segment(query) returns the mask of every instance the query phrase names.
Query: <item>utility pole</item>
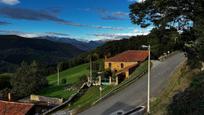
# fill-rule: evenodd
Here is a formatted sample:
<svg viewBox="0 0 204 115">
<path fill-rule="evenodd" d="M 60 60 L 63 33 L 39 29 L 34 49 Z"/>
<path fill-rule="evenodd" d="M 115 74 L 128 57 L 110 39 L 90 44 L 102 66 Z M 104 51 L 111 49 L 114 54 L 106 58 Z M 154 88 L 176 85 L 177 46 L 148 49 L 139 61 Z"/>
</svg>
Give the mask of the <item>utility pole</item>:
<svg viewBox="0 0 204 115">
<path fill-rule="evenodd" d="M 58 63 L 57 66 L 57 73 L 58 81 L 58 85 L 60 85 L 60 71 L 61 63 Z"/>
<path fill-rule="evenodd" d="M 91 81 L 88 82 L 92 82 L 92 57 L 90 55 L 90 76 L 89 80 Z"/>
<path fill-rule="evenodd" d="M 150 57 L 151 53 L 150 55 L 151 49 L 150 44 L 148 47 L 149 54 L 148 57 L 148 92 L 147 101 L 148 99 L 147 104 L 147 113 L 150 114 L 150 73 L 151 69 L 150 71 L 151 67 L 151 55 Z"/>
<path fill-rule="evenodd" d="M 103 91 L 101 84 L 99 88 L 100 94 L 100 100 L 102 96 L 102 89 Z"/>
</svg>

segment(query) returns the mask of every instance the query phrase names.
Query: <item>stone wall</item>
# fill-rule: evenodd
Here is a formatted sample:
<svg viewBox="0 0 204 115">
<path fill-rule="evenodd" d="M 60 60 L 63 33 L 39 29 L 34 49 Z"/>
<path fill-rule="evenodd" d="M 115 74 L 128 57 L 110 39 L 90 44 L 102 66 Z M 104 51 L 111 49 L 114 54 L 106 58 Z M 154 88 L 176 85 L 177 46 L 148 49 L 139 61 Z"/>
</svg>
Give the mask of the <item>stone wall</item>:
<svg viewBox="0 0 204 115">
<path fill-rule="evenodd" d="M 46 102 L 52 105 L 59 105 L 63 103 L 63 99 L 55 98 L 48 97 L 36 95 L 31 95 L 30 98 L 31 101 Z"/>
</svg>

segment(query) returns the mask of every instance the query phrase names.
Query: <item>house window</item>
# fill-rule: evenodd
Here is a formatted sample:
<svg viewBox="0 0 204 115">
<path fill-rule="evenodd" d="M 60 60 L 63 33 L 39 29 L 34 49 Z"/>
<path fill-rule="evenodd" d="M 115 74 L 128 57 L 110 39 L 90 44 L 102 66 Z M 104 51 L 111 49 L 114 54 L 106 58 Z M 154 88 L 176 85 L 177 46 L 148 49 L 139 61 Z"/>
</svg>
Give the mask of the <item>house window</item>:
<svg viewBox="0 0 204 115">
<path fill-rule="evenodd" d="M 121 64 L 121 68 L 124 68 L 124 64 L 122 62 Z"/>
<path fill-rule="evenodd" d="M 110 62 L 109 64 L 109 68 L 111 68 L 112 64 Z"/>
</svg>

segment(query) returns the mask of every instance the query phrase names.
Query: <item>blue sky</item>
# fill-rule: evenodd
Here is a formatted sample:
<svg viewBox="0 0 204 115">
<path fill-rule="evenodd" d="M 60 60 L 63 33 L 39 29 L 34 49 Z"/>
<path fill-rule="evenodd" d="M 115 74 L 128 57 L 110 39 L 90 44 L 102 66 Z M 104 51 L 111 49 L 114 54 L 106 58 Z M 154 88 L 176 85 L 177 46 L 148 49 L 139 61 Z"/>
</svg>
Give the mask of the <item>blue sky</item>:
<svg viewBox="0 0 204 115">
<path fill-rule="evenodd" d="M 84 40 L 94 40 L 113 39 L 117 39 L 123 37 L 141 34 L 142 30 L 136 25 L 131 24 L 128 16 L 129 12 L 128 5 L 136 1 L 132 0 L 0 0 L 0 34 L 15 34 L 28 37 L 33 37 L 37 36 L 48 35 L 66 37 L 74 38 Z M 143 30 L 143 33 L 147 33 L 151 28 L 147 28 L 149 29 Z"/>
</svg>

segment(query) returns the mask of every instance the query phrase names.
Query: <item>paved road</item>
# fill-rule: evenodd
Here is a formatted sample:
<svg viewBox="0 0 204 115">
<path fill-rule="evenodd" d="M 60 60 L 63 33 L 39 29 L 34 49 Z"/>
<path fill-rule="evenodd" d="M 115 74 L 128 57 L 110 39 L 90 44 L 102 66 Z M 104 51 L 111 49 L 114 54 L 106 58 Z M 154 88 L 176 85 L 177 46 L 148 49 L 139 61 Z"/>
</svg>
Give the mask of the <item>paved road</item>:
<svg viewBox="0 0 204 115">
<path fill-rule="evenodd" d="M 94 106 L 87 110 L 81 113 L 78 114 L 80 115 L 108 115 L 118 110 L 128 111 L 129 110 L 145 103 L 147 94 L 146 95 L 147 89 L 147 75 L 145 75 L 134 83 L 124 89 L 112 96 L 108 98 Z M 179 64 L 183 63 L 186 58 L 185 57 L 183 53 L 179 53 L 170 57 L 166 60 L 160 63 L 153 67 L 153 68 L 151 71 L 151 97 L 158 95 L 165 87 L 171 75 L 177 68 Z"/>
</svg>

